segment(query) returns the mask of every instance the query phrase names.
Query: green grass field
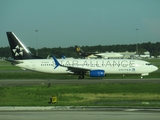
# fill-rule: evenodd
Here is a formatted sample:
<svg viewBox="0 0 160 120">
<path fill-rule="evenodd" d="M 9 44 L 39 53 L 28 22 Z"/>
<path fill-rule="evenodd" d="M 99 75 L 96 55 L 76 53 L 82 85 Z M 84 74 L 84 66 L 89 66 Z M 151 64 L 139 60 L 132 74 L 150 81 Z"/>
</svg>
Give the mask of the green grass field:
<svg viewBox="0 0 160 120">
<path fill-rule="evenodd" d="M 55 105 L 60 106 L 116 106 L 145 106 L 160 107 L 160 88 L 158 84 L 96 84 L 84 85 L 80 85 L 76 84 L 78 85 L 52 85 L 49 87 L 46 86 L 48 85 L 29 86 L 24 86 L 4 87 L 0 87 L 0 106 L 49 106 L 52 104 L 48 104 L 50 96 L 55 96 L 59 99 Z"/>
<path fill-rule="evenodd" d="M 88 84 L 84 85 L 80 84 L 69 85 L 57 84 L 56 85 L 52 84 L 49 88 L 46 84 L 41 85 L 25 86 L 0 86 L 0 106 L 50 106 L 54 105 L 61 106 L 139 106 L 160 107 L 160 85 L 153 83 L 147 84 L 149 83 L 137 84 L 112 84 L 107 83 L 105 84 Z M 22 72 L 22 70 L 9 64 L 8 62 L 4 61 L 0 61 L 0 80 L 3 79 L 55 79 L 53 78 L 60 79 L 74 79 L 78 76 L 62 75 L 56 75 L 48 74 L 33 72 Z M 112 78 L 110 79 L 119 78 L 128 79 L 135 78 L 139 78 L 139 75 L 127 75 L 123 77 L 122 75 L 107 75 L 106 78 Z M 160 78 L 160 74 L 157 70 L 156 72 L 152 73 L 148 76 L 145 76 L 145 78 Z M 59 99 L 56 104 L 48 104 L 50 96 L 55 96 Z M 160 59 L 150 59 L 149 61 L 160 68 Z M 87 77 L 91 80 L 93 78 Z M 6 71 L 12 71 L 10 72 L 4 72 Z"/>
</svg>

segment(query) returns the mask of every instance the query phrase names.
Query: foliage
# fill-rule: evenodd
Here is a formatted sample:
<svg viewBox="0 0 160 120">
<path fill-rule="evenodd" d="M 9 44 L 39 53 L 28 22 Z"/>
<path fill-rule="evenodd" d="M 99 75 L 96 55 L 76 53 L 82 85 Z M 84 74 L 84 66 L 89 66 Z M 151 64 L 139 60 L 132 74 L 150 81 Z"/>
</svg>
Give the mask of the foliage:
<svg viewBox="0 0 160 120">
<path fill-rule="evenodd" d="M 123 45 L 123 44 L 121 45 L 107 45 L 87 46 L 81 46 L 82 49 L 87 52 L 97 52 L 95 51 L 102 52 L 107 52 L 105 51 L 112 52 L 110 51 L 117 52 L 126 52 L 124 51 L 135 52 L 136 50 L 136 44 Z M 43 47 L 45 48 L 38 49 L 39 56 L 45 58 L 49 55 L 53 55 L 57 57 L 57 58 L 61 58 L 63 54 L 64 55 L 67 57 L 71 57 L 78 58 L 79 56 L 75 53 L 75 49 L 74 46 L 70 46 L 72 47 L 64 48 L 60 47 L 54 48 L 49 48 Z M 138 44 L 139 52 L 141 54 L 142 54 L 146 51 L 150 52 L 151 56 L 156 56 L 160 55 L 160 42 L 153 43 L 149 42 L 148 43 L 144 43 Z M 12 56 L 11 53 L 10 48 L 8 47 L 1 47 L 0 50 L 0 57 L 7 57 L 7 58 Z M 34 48 L 29 48 L 32 53 L 34 54 L 36 53 Z"/>
<path fill-rule="evenodd" d="M 160 98 L 160 88 L 158 84 L 152 84 L 154 83 L 150 84 L 95 84 L 83 85 L 79 84 L 71 85 L 64 85 L 62 84 L 58 85 L 54 85 L 54 84 L 49 87 L 48 88 L 46 84 L 41 85 L 27 86 L 14 86 L 0 87 L 0 106 L 48 106 L 49 99 L 52 96 L 56 96 L 58 99 L 58 103 L 57 101 L 56 105 L 61 106 L 65 105 L 66 106 L 84 106 L 91 105 L 89 106 L 102 105 L 115 105 L 134 106 L 132 105 L 138 106 L 142 105 L 143 102 L 148 102 L 153 103 L 148 105 L 149 106 L 160 106 L 159 102 Z"/>
</svg>

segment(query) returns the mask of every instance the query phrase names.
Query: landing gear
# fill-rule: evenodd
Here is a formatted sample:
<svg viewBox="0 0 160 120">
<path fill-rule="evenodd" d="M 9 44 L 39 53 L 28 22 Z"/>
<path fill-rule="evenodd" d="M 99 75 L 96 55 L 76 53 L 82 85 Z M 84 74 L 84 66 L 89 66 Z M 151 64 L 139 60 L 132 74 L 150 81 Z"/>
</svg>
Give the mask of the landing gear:
<svg viewBox="0 0 160 120">
<path fill-rule="evenodd" d="M 82 74 L 81 73 L 78 77 L 78 79 L 84 79 L 84 75 Z"/>
<path fill-rule="evenodd" d="M 143 79 L 143 76 L 141 76 L 141 79 Z"/>
</svg>

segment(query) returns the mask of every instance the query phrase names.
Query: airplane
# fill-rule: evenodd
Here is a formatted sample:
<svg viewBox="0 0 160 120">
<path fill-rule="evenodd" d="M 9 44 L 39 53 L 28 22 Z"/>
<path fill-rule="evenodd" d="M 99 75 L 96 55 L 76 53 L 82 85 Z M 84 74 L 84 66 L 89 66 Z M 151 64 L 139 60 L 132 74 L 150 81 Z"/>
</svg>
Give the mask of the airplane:
<svg viewBox="0 0 160 120">
<path fill-rule="evenodd" d="M 12 60 L 7 60 L 13 65 L 21 68 L 25 70 L 29 70 L 39 72 L 55 74 L 65 74 L 63 73 L 69 74 L 73 74 L 78 75 L 79 80 L 80 79 L 84 79 L 84 75 L 88 75 L 87 74 L 91 77 L 104 77 L 108 74 L 140 74 L 141 76 L 142 77 L 149 74 L 150 73 L 155 71 L 159 69 L 158 68 L 148 62 L 140 60 L 130 59 L 57 59 L 57 58 L 53 56 L 52 59 L 43 59 L 37 56 L 34 56 L 27 48 L 18 38 L 13 32 L 6 32 L 8 39 L 11 51 L 14 59 Z"/>
<path fill-rule="evenodd" d="M 122 54 L 113 52 L 105 52 L 101 53 L 93 52 L 84 52 L 80 47 L 80 46 L 75 45 L 75 49 L 78 54 L 78 55 L 82 56 L 86 58 L 86 57 L 89 58 L 98 58 L 96 57 L 101 58 L 106 58 L 104 59 L 109 58 L 121 58 L 124 56 Z"/>
</svg>

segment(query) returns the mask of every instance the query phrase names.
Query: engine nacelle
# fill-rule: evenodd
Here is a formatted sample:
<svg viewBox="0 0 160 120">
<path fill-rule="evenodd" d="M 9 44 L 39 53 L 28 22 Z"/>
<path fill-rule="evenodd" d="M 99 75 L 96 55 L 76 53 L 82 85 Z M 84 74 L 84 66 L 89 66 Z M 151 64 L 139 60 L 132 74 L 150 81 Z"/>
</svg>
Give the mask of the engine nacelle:
<svg viewBox="0 0 160 120">
<path fill-rule="evenodd" d="M 105 71 L 103 70 L 91 70 L 90 73 L 90 77 L 104 77 L 105 75 Z"/>
</svg>

